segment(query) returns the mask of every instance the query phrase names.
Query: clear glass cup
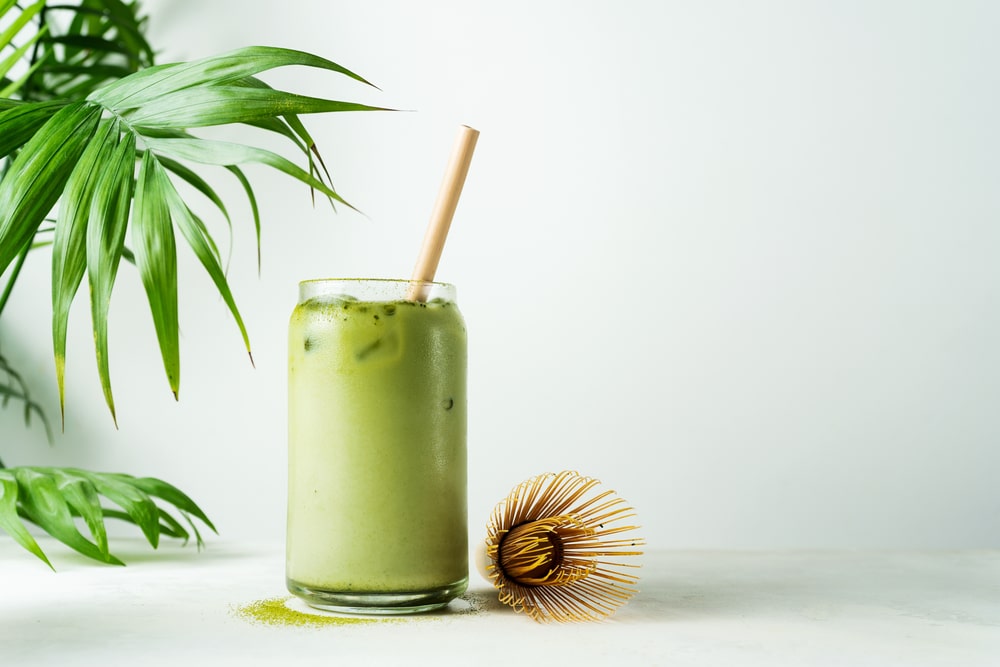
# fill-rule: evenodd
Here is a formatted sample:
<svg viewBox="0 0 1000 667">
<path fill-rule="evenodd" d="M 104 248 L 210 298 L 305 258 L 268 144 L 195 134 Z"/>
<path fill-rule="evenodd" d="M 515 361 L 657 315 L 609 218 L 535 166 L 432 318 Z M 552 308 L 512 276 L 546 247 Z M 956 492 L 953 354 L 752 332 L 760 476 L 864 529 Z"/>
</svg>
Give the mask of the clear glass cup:
<svg viewBox="0 0 1000 667">
<path fill-rule="evenodd" d="M 467 337 L 454 286 L 441 283 L 413 283 L 407 280 L 331 279 L 303 281 L 289 327 L 288 436 L 289 459 L 286 577 L 288 590 L 318 608 L 361 613 L 408 613 L 440 608 L 465 591 L 468 581 L 466 401 Z M 418 293 L 423 300 L 407 300 Z"/>
</svg>

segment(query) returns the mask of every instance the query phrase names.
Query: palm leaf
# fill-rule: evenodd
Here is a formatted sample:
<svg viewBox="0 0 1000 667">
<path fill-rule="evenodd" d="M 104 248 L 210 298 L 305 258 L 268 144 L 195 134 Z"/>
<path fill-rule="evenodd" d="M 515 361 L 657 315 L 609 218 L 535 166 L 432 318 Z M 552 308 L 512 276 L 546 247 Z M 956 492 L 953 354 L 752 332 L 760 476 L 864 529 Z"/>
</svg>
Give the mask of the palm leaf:
<svg viewBox="0 0 1000 667">
<path fill-rule="evenodd" d="M 15 49 L 2 61 L 0 61 L 0 77 L 5 77 L 19 62 L 23 60 L 28 53 L 34 46 L 36 41 L 43 37 L 47 31 L 47 27 L 43 27 L 19 47 Z M 0 96 L 6 96 L 17 90 L 28 77 L 32 75 L 34 70 L 30 68 L 21 78 L 0 90 Z M 0 36 L 1 41 L 4 36 Z"/>
<path fill-rule="evenodd" d="M 161 535 L 188 541 L 189 533 L 168 510 L 172 509 L 198 533 L 189 516 L 197 517 L 214 532 L 214 528 L 206 515 L 188 496 L 172 485 L 155 478 L 136 478 L 125 474 L 92 472 L 74 468 L 20 467 L 0 470 L 0 527 L 26 549 L 51 567 L 51 563 L 25 525 L 25 521 L 35 524 L 66 545 L 97 561 L 121 565 L 125 564 L 110 552 L 105 522 L 109 518 L 119 519 L 138 526 L 152 547 L 157 548 Z M 92 539 L 88 539 L 77 527 L 76 517 L 82 518 Z M 101 502 L 102 496 L 118 507 L 106 507 Z"/>
<path fill-rule="evenodd" d="M 100 165 L 100 172 L 91 202 L 86 242 L 87 272 L 90 284 L 91 306 L 98 369 L 107 405 L 117 425 L 113 396 L 111 391 L 108 352 L 107 321 L 111 295 L 125 241 L 132 191 L 135 154 L 135 143 L 133 135 L 127 131 L 120 141 L 117 129 L 113 132 L 116 145 L 105 163 Z"/>
<path fill-rule="evenodd" d="M 186 529 L 172 516 L 161 508 L 160 511 L 160 534 L 179 539 L 182 539 L 186 546 L 190 536 Z M 199 543 L 198 546 L 201 547 L 203 543 Z"/>
<path fill-rule="evenodd" d="M 0 469 L 0 528 L 9 534 L 17 543 L 36 556 L 52 568 L 52 565 L 34 538 L 23 524 L 18 514 L 18 506 L 19 484 L 13 473 L 6 469 Z"/>
<path fill-rule="evenodd" d="M 225 85 L 274 68 L 296 65 L 325 69 L 345 75 L 360 82 L 370 85 L 366 80 L 336 63 L 321 57 L 295 50 L 270 47 L 255 46 L 240 49 L 224 54 L 190 62 L 151 67 L 95 91 L 87 98 L 97 103 L 124 111 L 153 103 L 161 97 L 191 87 Z"/>
<path fill-rule="evenodd" d="M 77 165 L 71 173 L 62 199 L 53 241 L 52 281 L 53 337 L 54 354 L 61 415 L 65 418 L 65 400 L 64 379 L 66 340 L 70 308 L 86 270 L 87 262 L 87 228 L 90 217 L 91 205 L 99 176 L 110 158 L 117 136 L 117 124 L 107 120 L 102 122 L 100 128 L 86 148 Z"/>
<path fill-rule="evenodd" d="M 227 166 L 254 163 L 267 165 L 285 173 L 349 207 L 354 208 L 327 184 L 299 167 L 286 158 L 268 150 L 236 143 L 190 138 L 146 138 L 145 143 L 155 153 L 182 160 L 188 160 L 205 164 Z"/>
<path fill-rule="evenodd" d="M 61 100 L 35 103 L 20 103 L 0 112 L 0 156 L 7 156 L 22 146 L 60 109 L 66 105 Z"/>
<path fill-rule="evenodd" d="M 226 261 L 227 273 L 233 245 L 233 230 L 232 221 L 224 202 L 211 186 L 194 170 L 181 163 L 159 155 L 156 160 L 169 171 L 179 177 L 197 190 L 212 202 L 220 211 L 226 223 L 229 235 L 228 253 Z"/>
<path fill-rule="evenodd" d="M 252 216 L 254 221 L 257 253 L 257 266 L 259 275 L 261 268 L 261 221 L 256 197 L 250 182 L 241 169 L 234 165 L 228 165 L 226 168 L 238 179 L 243 188 L 251 208 Z"/>
<path fill-rule="evenodd" d="M 57 201 L 72 170 L 96 129 L 101 113 L 100 107 L 80 102 L 64 106 L 27 142 L 0 183 L 0 274 L 4 271 L 20 250 L 28 243 L 41 222 Z"/>
<path fill-rule="evenodd" d="M 201 127 L 235 123 L 246 123 L 291 114 L 355 111 L 383 111 L 387 109 L 348 102 L 303 96 L 272 89 L 263 89 L 223 85 L 188 88 L 166 94 L 138 108 L 128 116 L 129 122 L 140 128 L 152 128 Z"/>
<path fill-rule="evenodd" d="M 99 36 L 83 34 L 66 34 L 48 37 L 44 40 L 49 43 L 72 47 L 77 53 L 81 51 L 115 53 L 128 57 L 131 52 L 121 41 L 114 40 Z"/>
<path fill-rule="evenodd" d="M 157 548 L 159 543 L 159 511 L 155 503 L 149 495 L 126 479 L 120 478 L 115 475 L 102 475 L 80 470 L 75 470 L 71 472 L 91 482 L 99 493 L 103 495 L 123 509 L 130 518 L 132 522 L 138 525 L 153 548 Z"/>
<path fill-rule="evenodd" d="M 89 101 L 55 109 L 55 104 L 22 108 L 20 104 L 0 113 L 0 129 L 5 120 L 11 129 L 5 148 L 14 151 L 25 138 L 22 155 L 49 155 L 46 165 L 17 158 L 0 188 L 0 242 L 5 250 L 33 236 L 39 221 L 63 189 L 66 197 L 54 241 L 53 268 L 53 338 L 61 411 L 64 405 L 65 343 L 69 309 L 82 279 L 82 248 L 91 291 L 91 307 L 100 381 L 112 418 L 116 420 L 108 356 L 107 312 L 127 229 L 133 167 L 128 147 L 141 142 L 148 156 L 141 180 L 144 196 L 142 206 L 135 206 L 135 235 L 145 254 L 139 262 L 171 392 L 179 392 L 179 358 L 177 342 L 176 281 L 172 226 L 176 226 L 209 274 L 232 314 L 249 353 L 249 337 L 225 276 L 218 247 L 206 227 L 177 193 L 164 167 L 206 195 L 229 223 L 228 208 L 212 187 L 186 163 L 224 166 L 235 174 L 243 187 L 253 214 L 260 266 L 260 217 L 253 189 L 238 165 L 261 163 L 284 172 L 333 200 L 349 206 L 314 167 L 315 143 L 297 116 L 302 113 L 377 109 L 366 105 L 305 97 L 273 89 L 253 76 L 261 71 L 292 64 L 325 68 L 364 82 L 361 77 L 326 59 L 287 49 L 254 47 L 190 63 L 151 67 L 90 93 Z M 308 172 L 277 153 L 252 146 L 193 137 L 185 127 L 249 122 L 283 135 L 308 157 Z M 75 49 L 100 45 L 102 54 L 114 51 L 103 37 L 47 42 Z M 34 194 L 44 183 L 48 197 L 19 197 L 20 209 L 4 207 L 5 188 L 11 190 L 8 201 L 23 193 Z M 76 65 L 62 63 L 48 68 L 74 72 Z M 0 271 L 14 257 L 0 252 Z M 120 76 L 122 72 L 106 72 L 102 67 L 90 68 L 98 73 Z M 95 129 L 100 115 L 108 115 L 100 132 Z M 128 127 L 110 119 L 128 117 Z"/>
<path fill-rule="evenodd" d="M 50 474 L 56 483 L 56 488 L 66 501 L 73 514 L 83 518 L 99 550 L 103 553 L 108 553 L 109 549 L 106 529 L 103 520 L 103 511 L 97 489 L 91 481 L 60 469 L 53 469 Z"/>
<path fill-rule="evenodd" d="M 119 0 L 82 0 L 79 5 L 61 4 L 48 4 L 42 16 L 39 32 L 49 32 L 38 40 L 37 49 L 31 54 L 33 63 L 25 79 L 17 86 L 33 99 L 57 98 L 70 99 L 84 97 L 108 80 L 116 80 L 153 63 L 153 52 L 142 33 L 144 20 L 137 15 L 137 1 L 126 5 Z"/>
<path fill-rule="evenodd" d="M 177 296 L 176 249 L 169 205 L 164 188 L 166 177 L 150 152 L 144 151 L 137 184 L 133 228 L 136 245 L 136 262 L 148 299 L 170 388 L 176 399 L 179 391 L 180 365 L 178 336 L 179 332 Z"/>
<path fill-rule="evenodd" d="M 160 507 L 159 512 L 160 516 L 159 535 L 175 538 L 182 540 L 182 544 L 186 545 L 190 538 L 190 534 L 188 532 L 179 521 Z M 103 510 L 103 515 L 105 519 L 117 519 L 130 523 L 134 523 L 129 515 L 123 511 L 105 507 Z"/>
<path fill-rule="evenodd" d="M 73 58 L 82 49 L 94 51 L 94 45 L 84 47 L 82 43 L 73 43 L 77 39 L 88 40 L 99 39 L 117 45 L 121 54 L 137 65 L 153 63 L 155 53 L 143 34 L 144 19 L 138 17 L 136 10 L 126 5 L 119 0 L 97 0 L 92 2 L 84 2 L 77 6 L 69 5 L 52 5 L 47 8 L 48 12 L 71 12 L 73 16 L 65 36 L 69 38 L 68 45 L 74 48 L 67 50 L 67 57 Z M 107 49 L 108 52 L 115 53 L 113 49 Z M 132 3 L 137 9 L 138 3 Z"/>
<path fill-rule="evenodd" d="M 41 10 L 45 8 L 46 0 L 38 0 L 38 1 L 24 8 L 15 18 L 0 34 L 0 46 L 11 44 L 15 36 L 30 23 Z M 2 7 L 3 11 L 0 15 L 5 15 L 8 10 L 16 3 L 7 1 Z"/>
<path fill-rule="evenodd" d="M 143 60 L 144 44 L 131 39 L 142 32 L 135 8 L 115 0 L 94 0 L 78 7 L 71 24 L 76 33 L 46 35 L 40 42 L 46 64 L 39 72 L 40 77 L 87 75 L 77 86 L 89 90 L 87 101 L 68 104 L 61 98 L 48 103 L 0 105 L 0 154 L 18 154 L 0 185 L 0 273 L 34 237 L 41 220 L 63 194 L 53 246 L 53 341 L 61 414 L 65 403 L 65 352 L 69 313 L 84 272 L 88 276 L 98 372 L 110 413 L 117 420 L 109 372 L 107 316 L 118 265 L 125 251 L 130 203 L 137 192 L 132 222 L 139 268 L 153 318 L 169 386 L 176 396 L 179 390 L 179 364 L 174 227 L 179 230 L 212 279 L 237 324 L 249 354 L 249 337 L 228 284 L 218 247 L 205 225 L 176 191 L 166 169 L 195 188 L 215 205 L 231 228 L 229 210 L 214 189 L 190 164 L 225 166 L 238 178 L 251 208 L 260 269 L 260 216 L 253 188 L 239 166 L 251 163 L 265 164 L 348 206 L 313 161 L 316 145 L 298 116 L 303 113 L 378 109 L 367 105 L 308 97 L 273 89 L 254 75 L 274 68 L 295 65 L 326 69 L 367 84 L 363 78 L 327 59 L 290 49 L 252 47 L 187 63 L 152 66 L 125 77 L 126 69 Z M 275 152 L 252 146 L 193 137 L 186 128 L 246 122 L 282 135 L 307 157 L 307 170 Z M 135 192 L 131 185 L 135 157 L 129 150 L 138 143 L 145 158 Z M 94 90 L 97 79 L 117 79 Z"/>
<path fill-rule="evenodd" d="M 181 163 L 162 156 L 156 158 L 162 166 L 182 179 L 197 190 L 212 202 L 219 210 L 227 222 L 227 226 L 231 226 L 231 218 L 223 200 L 207 182 L 198 173 Z"/>
<path fill-rule="evenodd" d="M 135 71 L 123 65 L 103 64 L 92 64 L 88 63 L 80 64 L 55 63 L 41 66 L 40 71 L 44 74 L 54 74 L 71 75 L 66 78 L 67 82 L 80 75 L 99 80 L 118 79 L 129 75 Z"/>
<path fill-rule="evenodd" d="M 90 558 L 112 564 L 123 564 L 107 550 L 102 551 L 99 546 L 82 535 L 77 528 L 69 504 L 57 485 L 55 478 L 42 469 L 22 468 L 11 468 L 18 486 L 18 502 L 19 510 L 29 520 L 63 543 Z"/>
<path fill-rule="evenodd" d="M 192 514 L 206 525 L 214 532 L 217 531 L 208 517 L 192 499 L 176 487 L 160 479 L 150 477 L 136 478 L 118 473 L 117 477 L 148 493 L 152 497 L 159 498 L 168 502 L 187 514 Z"/>
<path fill-rule="evenodd" d="M 119 0 L 100 0 L 104 10 L 100 15 L 107 27 L 114 27 L 121 42 L 127 46 L 129 53 L 134 54 L 137 61 L 141 58 L 141 62 L 152 63 L 154 56 L 153 50 L 143 34 L 143 24 L 145 20 L 138 16 L 138 3 L 127 5 Z"/>
<path fill-rule="evenodd" d="M 44 64 L 44 60 L 39 60 L 30 66 L 21 77 L 16 80 L 12 81 L 6 86 L 0 89 L 0 97 L 7 97 L 14 94 L 24 86 L 26 82 L 32 78 L 40 67 Z"/>
<path fill-rule="evenodd" d="M 173 220 L 213 281 L 228 307 L 240 331 L 247 351 L 252 363 L 252 353 L 250 347 L 249 336 L 230 289 L 220 262 L 217 249 L 202 221 L 191 212 L 164 172 L 160 172 L 159 184 Z"/>
</svg>

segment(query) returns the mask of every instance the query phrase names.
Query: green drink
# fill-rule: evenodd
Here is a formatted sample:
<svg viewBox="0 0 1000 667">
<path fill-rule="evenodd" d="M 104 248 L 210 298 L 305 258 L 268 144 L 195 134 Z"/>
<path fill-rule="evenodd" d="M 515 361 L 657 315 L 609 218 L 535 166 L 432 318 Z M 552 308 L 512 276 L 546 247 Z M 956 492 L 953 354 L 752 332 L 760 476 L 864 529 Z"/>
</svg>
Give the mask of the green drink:
<svg viewBox="0 0 1000 667">
<path fill-rule="evenodd" d="M 466 589 L 468 578 L 466 491 L 466 331 L 450 285 L 428 282 L 426 303 L 405 300 L 410 281 L 323 280 L 301 282 L 299 302 L 291 317 L 289 329 L 289 480 L 286 571 L 288 589 L 316 607 L 373 613 L 400 613 L 441 607 Z"/>
</svg>

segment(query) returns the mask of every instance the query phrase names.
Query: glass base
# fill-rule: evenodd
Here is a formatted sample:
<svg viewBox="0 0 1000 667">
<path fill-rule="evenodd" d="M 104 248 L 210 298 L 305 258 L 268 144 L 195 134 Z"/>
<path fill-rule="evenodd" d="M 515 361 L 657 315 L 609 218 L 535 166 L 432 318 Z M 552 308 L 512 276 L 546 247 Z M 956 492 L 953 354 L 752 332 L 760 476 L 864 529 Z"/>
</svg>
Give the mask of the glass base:
<svg viewBox="0 0 1000 667">
<path fill-rule="evenodd" d="M 347 592 L 326 590 L 305 585 L 290 579 L 286 579 L 286 584 L 289 591 L 305 601 L 308 605 L 321 610 L 359 614 L 384 615 L 421 613 L 441 608 L 466 591 L 468 584 L 468 576 L 456 582 L 429 590 L 389 592 Z"/>
</svg>

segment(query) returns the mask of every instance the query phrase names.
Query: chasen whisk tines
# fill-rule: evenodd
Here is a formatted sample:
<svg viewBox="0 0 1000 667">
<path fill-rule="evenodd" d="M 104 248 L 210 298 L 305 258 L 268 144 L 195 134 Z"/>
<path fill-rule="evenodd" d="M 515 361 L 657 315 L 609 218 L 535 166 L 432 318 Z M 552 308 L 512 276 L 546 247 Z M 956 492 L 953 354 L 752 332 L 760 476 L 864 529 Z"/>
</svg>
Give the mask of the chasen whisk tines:
<svg viewBox="0 0 1000 667">
<path fill-rule="evenodd" d="M 638 564 L 628 560 L 643 553 L 635 548 L 644 544 L 644 539 L 627 535 L 638 527 L 620 523 L 635 516 L 634 510 L 612 490 L 599 490 L 600 482 L 571 471 L 537 476 L 520 484 L 496 506 L 489 522 L 485 548 L 486 561 L 483 574 L 499 589 L 500 601 L 538 621 L 570 621 L 597 620 L 608 616 L 636 594 Z"/>
</svg>

